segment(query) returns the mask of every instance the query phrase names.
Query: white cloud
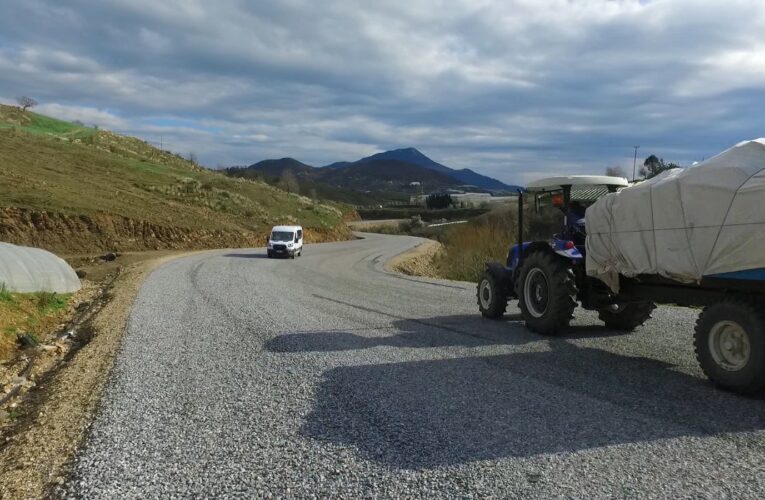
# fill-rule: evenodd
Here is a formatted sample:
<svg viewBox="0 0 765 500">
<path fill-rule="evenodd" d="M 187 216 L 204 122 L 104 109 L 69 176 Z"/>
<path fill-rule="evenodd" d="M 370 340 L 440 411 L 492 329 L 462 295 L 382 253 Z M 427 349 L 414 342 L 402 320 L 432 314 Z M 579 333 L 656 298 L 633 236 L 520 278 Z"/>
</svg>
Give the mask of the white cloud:
<svg viewBox="0 0 765 500">
<path fill-rule="evenodd" d="M 192 148 L 207 163 L 250 163 L 269 156 L 294 156 L 313 165 L 354 158 L 391 147 L 416 146 L 449 166 L 472 168 L 513 183 L 536 171 L 598 171 L 617 163 L 631 169 L 631 145 L 677 162 L 707 156 L 742 139 L 762 135 L 765 114 L 758 104 L 765 96 L 765 50 L 760 33 L 765 32 L 765 4 L 758 0 L 704 1 L 517 0 L 509 1 L 383 0 L 361 6 L 348 0 L 290 0 L 285 2 L 104 0 L 99 2 L 4 1 L 0 29 L 0 95 L 30 94 L 61 116 L 94 116 L 81 121 L 112 120 L 115 128 L 149 136 L 165 133 L 179 152 Z M 172 118 L 185 126 L 156 126 L 155 117 Z"/>
</svg>

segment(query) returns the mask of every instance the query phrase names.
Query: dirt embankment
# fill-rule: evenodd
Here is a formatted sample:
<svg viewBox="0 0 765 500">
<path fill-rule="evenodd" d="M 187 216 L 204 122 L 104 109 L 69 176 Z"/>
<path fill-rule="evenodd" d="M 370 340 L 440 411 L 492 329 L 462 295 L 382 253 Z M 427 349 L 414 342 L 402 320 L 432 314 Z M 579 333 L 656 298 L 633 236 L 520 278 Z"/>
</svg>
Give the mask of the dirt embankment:
<svg viewBox="0 0 765 500">
<path fill-rule="evenodd" d="M 116 250 L 125 251 L 172 249 L 195 249 L 252 247 L 263 246 L 268 228 L 261 231 L 198 230 L 179 227 L 169 227 L 109 214 L 81 215 L 71 215 L 18 208 L 0 208 L 0 241 L 43 248 L 59 253 L 68 254 Z M 306 241 L 310 243 L 351 239 L 351 232 L 343 222 L 334 227 L 324 228 L 306 228 Z"/>
<path fill-rule="evenodd" d="M 442 251 L 443 247 L 438 241 L 429 240 L 412 249 L 391 259 L 386 265 L 386 269 L 411 276 L 417 276 L 437 278 L 440 277 L 438 270 L 434 264 L 434 259 L 435 255 Z"/>
</svg>

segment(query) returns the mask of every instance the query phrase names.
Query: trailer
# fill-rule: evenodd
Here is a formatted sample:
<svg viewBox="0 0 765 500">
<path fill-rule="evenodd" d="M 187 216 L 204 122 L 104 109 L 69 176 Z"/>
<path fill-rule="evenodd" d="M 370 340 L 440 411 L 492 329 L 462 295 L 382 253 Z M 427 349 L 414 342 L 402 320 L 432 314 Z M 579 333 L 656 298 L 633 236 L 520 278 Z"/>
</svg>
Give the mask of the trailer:
<svg viewBox="0 0 765 500">
<path fill-rule="evenodd" d="M 549 177 L 529 184 L 518 200 L 518 242 L 510 248 L 505 263 L 488 263 L 476 289 L 479 309 L 484 318 L 501 319 L 510 300 L 517 300 L 527 328 L 540 334 L 555 335 L 565 332 L 577 306 L 596 311 L 609 329 L 630 332 L 649 320 L 657 303 L 702 308 L 695 329 L 694 342 L 697 359 L 703 371 L 716 385 L 742 394 L 765 390 L 765 212 L 756 204 L 765 202 L 765 139 L 741 144 L 693 168 L 668 172 L 657 178 L 631 187 L 625 178 L 597 176 Z M 564 212 L 563 227 L 548 240 L 523 241 L 525 204 L 536 208 L 551 207 Z M 577 199 L 577 192 L 600 192 L 597 201 Z M 699 203 L 705 208 L 692 212 Z"/>
</svg>

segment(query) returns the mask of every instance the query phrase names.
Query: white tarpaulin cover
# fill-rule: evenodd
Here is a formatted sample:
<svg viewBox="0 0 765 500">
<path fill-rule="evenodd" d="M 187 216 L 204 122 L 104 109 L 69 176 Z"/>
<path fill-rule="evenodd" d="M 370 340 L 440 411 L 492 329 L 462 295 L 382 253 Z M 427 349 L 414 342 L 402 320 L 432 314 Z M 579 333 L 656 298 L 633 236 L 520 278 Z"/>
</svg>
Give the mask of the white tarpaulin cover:
<svg viewBox="0 0 765 500">
<path fill-rule="evenodd" d="M 656 274 L 685 283 L 699 282 L 703 276 L 765 268 L 765 138 L 741 143 L 706 161 L 686 169 L 673 169 L 649 180 L 601 198 L 586 211 L 586 258 L 587 274 L 601 279 L 618 292 L 618 275 Z"/>
<path fill-rule="evenodd" d="M 61 293 L 70 293 L 80 289 L 81 283 L 74 270 L 63 260 L 48 251 L 37 248 L 19 246 L 0 242 L 0 284 L 4 284 L 7 289 L 13 292 L 25 293 L 43 291 Z"/>
</svg>

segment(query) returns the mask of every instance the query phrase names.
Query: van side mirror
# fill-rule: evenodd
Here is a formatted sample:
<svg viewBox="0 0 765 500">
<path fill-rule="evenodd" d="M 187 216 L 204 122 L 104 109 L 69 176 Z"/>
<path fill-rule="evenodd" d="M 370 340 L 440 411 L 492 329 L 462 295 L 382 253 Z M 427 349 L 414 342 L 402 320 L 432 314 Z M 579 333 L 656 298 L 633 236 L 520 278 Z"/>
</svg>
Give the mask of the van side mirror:
<svg viewBox="0 0 765 500">
<path fill-rule="evenodd" d="M 294 241 L 295 243 L 299 243 L 299 238 L 300 237 L 296 236 Z"/>
</svg>

